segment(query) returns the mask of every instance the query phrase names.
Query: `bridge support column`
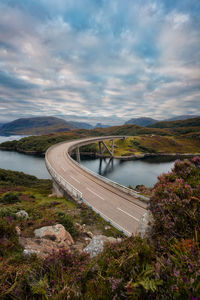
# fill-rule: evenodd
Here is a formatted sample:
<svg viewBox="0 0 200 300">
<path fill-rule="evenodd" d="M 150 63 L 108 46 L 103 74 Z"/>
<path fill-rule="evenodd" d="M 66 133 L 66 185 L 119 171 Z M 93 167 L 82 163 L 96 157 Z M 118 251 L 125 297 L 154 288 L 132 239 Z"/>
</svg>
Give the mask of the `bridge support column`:
<svg viewBox="0 0 200 300">
<path fill-rule="evenodd" d="M 77 162 L 80 163 L 80 151 L 78 146 L 76 149 L 76 154 Z"/>
<path fill-rule="evenodd" d="M 53 185 L 52 190 L 53 194 L 54 194 L 59 198 L 60 196 L 60 198 L 64 197 L 64 192 L 54 180 L 53 181 Z"/>
<path fill-rule="evenodd" d="M 102 151 L 101 142 L 99 142 L 99 151 L 101 155 L 102 153 Z"/>
<path fill-rule="evenodd" d="M 114 139 L 110 139 L 106 145 L 104 141 L 100 141 L 99 143 L 99 147 L 100 153 L 102 156 L 106 150 L 107 150 L 112 158 L 114 155 Z M 112 142 L 111 147 L 111 151 L 109 148 L 111 142 Z M 102 149 L 102 144 L 104 147 L 104 149 Z"/>
<path fill-rule="evenodd" d="M 112 149 L 112 156 L 114 156 L 114 140 L 112 140 L 112 147 L 111 145 Z"/>
</svg>

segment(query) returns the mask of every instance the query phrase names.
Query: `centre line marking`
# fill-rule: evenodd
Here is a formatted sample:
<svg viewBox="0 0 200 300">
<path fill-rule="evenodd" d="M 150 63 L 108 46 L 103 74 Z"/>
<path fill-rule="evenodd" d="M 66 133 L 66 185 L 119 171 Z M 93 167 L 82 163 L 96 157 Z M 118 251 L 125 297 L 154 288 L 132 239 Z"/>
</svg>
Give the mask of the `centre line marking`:
<svg viewBox="0 0 200 300">
<path fill-rule="evenodd" d="M 85 188 L 88 190 L 92 193 L 98 197 L 103 200 L 106 200 L 100 196 L 89 188 Z"/>
<path fill-rule="evenodd" d="M 78 183 L 79 183 L 81 182 L 74 177 L 70 175 L 70 177 Z"/>
<path fill-rule="evenodd" d="M 118 207 L 116 208 L 121 211 L 134 219 L 139 222 L 139 219 L 136 218 L 127 212 Z"/>
<path fill-rule="evenodd" d="M 62 166 L 61 168 L 65 173 L 65 170 Z M 60 164 L 59 163 L 59 165 L 60 165 Z"/>
</svg>

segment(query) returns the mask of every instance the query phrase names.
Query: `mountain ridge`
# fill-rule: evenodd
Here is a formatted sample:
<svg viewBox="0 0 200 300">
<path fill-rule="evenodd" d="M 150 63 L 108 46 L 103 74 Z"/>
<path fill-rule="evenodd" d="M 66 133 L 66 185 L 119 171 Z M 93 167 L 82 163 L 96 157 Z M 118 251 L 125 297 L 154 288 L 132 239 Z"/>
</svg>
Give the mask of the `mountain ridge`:
<svg viewBox="0 0 200 300">
<path fill-rule="evenodd" d="M 67 131 L 78 128 L 68 122 L 62 119 L 56 117 L 46 116 L 48 117 L 43 117 L 23 118 L 17 119 L 11 122 L 4 124 L 0 127 L 0 133 L 1 135 L 12 134 L 34 134 L 38 135 L 43 134 L 54 132 L 65 131 Z"/>
<path fill-rule="evenodd" d="M 130 124 L 137 125 L 145 127 L 147 127 L 157 123 L 164 122 L 178 121 L 182 121 L 195 118 L 196 118 L 200 117 L 196 115 L 179 115 L 181 116 L 176 116 L 171 118 L 162 120 L 158 120 L 148 117 L 143 117 L 133 118 L 125 122 L 124 125 Z"/>
</svg>

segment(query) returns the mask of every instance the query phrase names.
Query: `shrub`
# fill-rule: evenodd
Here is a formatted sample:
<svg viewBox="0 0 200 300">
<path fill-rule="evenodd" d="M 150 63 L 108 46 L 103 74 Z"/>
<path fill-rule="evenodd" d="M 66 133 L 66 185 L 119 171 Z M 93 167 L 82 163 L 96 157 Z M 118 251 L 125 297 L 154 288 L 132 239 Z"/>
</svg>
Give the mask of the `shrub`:
<svg viewBox="0 0 200 300">
<path fill-rule="evenodd" d="M 8 256 L 8 253 L 21 250 L 21 247 L 18 242 L 18 237 L 16 234 L 15 228 L 16 224 L 11 217 L 6 217 L 8 218 L 3 217 L 5 218 L 0 219 L 0 256 Z"/>
<path fill-rule="evenodd" d="M 20 202 L 20 200 L 17 194 L 16 194 L 12 192 L 7 192 L 1 199 L 0 201 L 6 204 L 11 204 L 15 203 Z"/>
<path fill-rule="evenodd" d="M 68 232 L 73 236 L 71 237 L 76 237 L 78 236 L 78 232 L 74 224 L 72 217 L 64 213 L 60 212 L 58 212 L 58 222 L 63 225 Z"/>
<path fill-rule="evenodd" d="M 195 238 L 195 236 L 200 234 L 200 225 L 199 221 L 200 217 L 200 203 L 199 199 L 200 193 L 200 170 L 194 164 L 187 160 L 183 162 L 177 161 L 171 173 L 165 174 L 159 177 L 159 180 L 154 189 L 150 204 L 150 208 L 154 217 L 155 223 L 153 228 L 154 234 L 158 235 L 158 239 L 164 239 L 166 240 L 174 238 Z M 155 235 L 153 239 L 156 239 Z"/>
<path fill-rule="evenodd" d="M 7 217 L 13 217 L 11 218 L 16 219 L 16 215 L 17 209 L 9 207 L 4 207 L 6 208 L 0 208 L 0 218 Z"/>
</svg>

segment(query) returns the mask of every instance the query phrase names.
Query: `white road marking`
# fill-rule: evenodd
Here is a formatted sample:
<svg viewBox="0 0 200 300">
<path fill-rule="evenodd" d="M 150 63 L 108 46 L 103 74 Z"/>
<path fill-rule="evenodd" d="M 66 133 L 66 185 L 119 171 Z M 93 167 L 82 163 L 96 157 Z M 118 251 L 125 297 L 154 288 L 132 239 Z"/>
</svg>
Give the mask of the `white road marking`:
<svg viewBox="0 0 200 300">
<path fill-rule="evenodd" d="M 116 208 L 121 211 L 134 219 L 139 222 L 139 219 L 136 218 L 127 212 L 118 207 Z"/>
<path fill-rule="evenodd" d="M 85 188 L 88 190 L 92 193 L 98 197 L 103 200 L 106 200 L 103 198 L 99 195 L 93 191 L 89 188 Z"/>
<path fill-rule="evenodd" d="M 61 165 L 61 169 L 65 172 L 65 170 Z"/>
<path fill-rule="evenodd" d="M 87 204 L 89 206 L 87 207 L 93 208 L 93 210 L 102 216 L 106 221 L 111 222 L 111 224 L 121 231 L 122 230 L 125 234 L 125 232 L 129 234 L 127 235 L 130 236 L 132 235 L 132 233 L 128 231 L 116 222 L 111 218 L 107 216 L 103 213 L 94 207 L 92 207 L 90 203 L 84 199 L 83 198 L 83 202 Z"/>
<path fill-rule="evenodd" d="M 81 182 L 74 177 L 70 175 L 70 177 L 78 183 L 79 183 Z"/>
</svg>

